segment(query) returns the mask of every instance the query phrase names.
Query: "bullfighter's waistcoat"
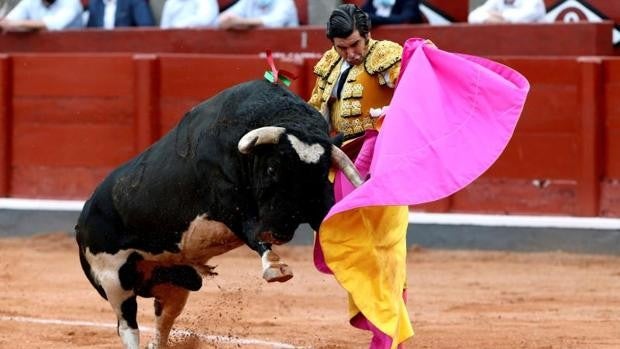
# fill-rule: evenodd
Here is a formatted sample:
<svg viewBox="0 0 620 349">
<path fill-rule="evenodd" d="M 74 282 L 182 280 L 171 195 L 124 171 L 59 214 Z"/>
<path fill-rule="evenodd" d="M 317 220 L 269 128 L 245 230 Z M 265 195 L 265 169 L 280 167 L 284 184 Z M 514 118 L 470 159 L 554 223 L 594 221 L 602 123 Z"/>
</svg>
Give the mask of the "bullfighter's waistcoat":
<svg viewBox="0 0 620 349">
<path fill-rule="evenodd" d="M 314 72 L 318 77 L 309 103 L 322 113 L 330 124 L 333 134 L 344 133 L 345 140 L 351 139 L 363 134 L 365 130 L 375 128 L 378 113 L 373 111 L 375 115 L 371 115 L 371 109 L 379 110 L 383 107 L 389 105 L 400 69 L 400 64 L 402 53 L 402 48 L 399 44 L 388 41 L 382 41 L 370 40 L 368 52 L 363 63 L 359 65 L 351 67 L 339 99 L 332 97 L 332 91 L 337 83 L 343 61 L 334 48 L 326 52 L 314 68 Z"/>
</svg>

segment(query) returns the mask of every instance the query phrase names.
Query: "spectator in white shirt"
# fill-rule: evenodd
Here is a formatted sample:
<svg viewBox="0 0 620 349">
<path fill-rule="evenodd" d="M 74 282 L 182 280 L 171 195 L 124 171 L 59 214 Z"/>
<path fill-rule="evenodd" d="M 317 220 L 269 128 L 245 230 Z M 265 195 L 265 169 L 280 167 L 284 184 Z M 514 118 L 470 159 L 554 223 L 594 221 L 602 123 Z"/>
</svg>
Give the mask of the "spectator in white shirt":
<svg viewBox="0 0 620 349">
<path fill-rule="evenodd" d="M 474 10 L 468 15 L 468 23 L 529 23 L 538 22 L 542 20 L 546 13 L 545 5 L 543 0 L 487 0 L 484 4 Z"/>
<path fill-rule="evenodd" d="M 299 21 L 296 6 L 293 0 L 240 0 L 220 15 L 217 20 L 218 26 L 222 29 L 237 29 L 241 30 L 259 27 L 273 28 L 284 27 L 295 27 L 299 25 Z"/>
<path fill-rule="evenodd" d="M 80 0 L 21 0 L 8 14 L 4 19 L 0 20 L 0 27 L 4 31 L 19 31 L 42 30 L 60 30 L 70 28 L 79 28 L 83 27 L 82 19 L 83 7 Z"/>
<path fill-rule="evenodd" d="M 216 20 L 219 13 L 219 8 L 217 0 L 166 0 L 162 12 L 162 16 L 160 25 L 162 29 L 171 28 L 187 28 L 210 27 L 216 26 Z"/>
</svg>

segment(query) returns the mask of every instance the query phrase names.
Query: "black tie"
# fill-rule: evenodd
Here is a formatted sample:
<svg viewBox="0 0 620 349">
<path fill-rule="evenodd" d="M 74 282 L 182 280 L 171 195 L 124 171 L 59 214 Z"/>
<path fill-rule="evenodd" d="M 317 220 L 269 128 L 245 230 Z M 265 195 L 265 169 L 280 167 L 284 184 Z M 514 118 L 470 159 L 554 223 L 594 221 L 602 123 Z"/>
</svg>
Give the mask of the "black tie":
<svg viewBox="0 0 620 349">
<path fill-rule="evenodd" d="M 342 72 L 339 78 L 338 87 L 337 86 L 336 97 L 338 99 L 340 99 L 342 89 L 345 83 L 349 72 L 351 68 L 351 66 L 349 66 Z"/>
</svg>

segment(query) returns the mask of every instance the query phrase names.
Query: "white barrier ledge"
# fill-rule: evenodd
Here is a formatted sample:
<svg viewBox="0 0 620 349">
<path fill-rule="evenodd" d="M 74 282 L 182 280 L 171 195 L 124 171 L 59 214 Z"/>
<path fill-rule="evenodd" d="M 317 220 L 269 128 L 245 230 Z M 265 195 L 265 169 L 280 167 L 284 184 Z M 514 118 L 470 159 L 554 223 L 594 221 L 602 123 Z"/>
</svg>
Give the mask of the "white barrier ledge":
<svg viewBox="0 0 620 349">
<path fill-rule="evenodd" d="M 507 227 L 548 228 L 583 229 L 606 230 L 620 230 L 620 219 L 616 218 L 592 217 L 552 216 L 510 215 L 470 214 L 448 213 L 431 213 L 413 212 L 409 214 L 409 222 L 413 224 L 461 225 L 484 226 Z"/>
<path fill-rule="evenodd" d="M 474 214 L 450 213 L 436 213 L 410 212 L 409 217 L 409 223 L 416 224 L 457 225 L 508 227 L 545 228 L 583 229 L 606 230 L 620 230 L 620 218 L 592 217 L 552 216 L 514 215 Z M 82 200 L 51 200 L 8 198 L 0 198 L 0 210 L 22 210 L 45 211 L 81 211 L 84 204 Z"/>
<path fill-rule="evenodd" d="M 13 210 L 31 210 L 54 211 L 81 211 L 85 202 L 80 200 L 55 200 L 33 199 L 5 198 L 0 198 L 0 209 Z"/>
</svg>

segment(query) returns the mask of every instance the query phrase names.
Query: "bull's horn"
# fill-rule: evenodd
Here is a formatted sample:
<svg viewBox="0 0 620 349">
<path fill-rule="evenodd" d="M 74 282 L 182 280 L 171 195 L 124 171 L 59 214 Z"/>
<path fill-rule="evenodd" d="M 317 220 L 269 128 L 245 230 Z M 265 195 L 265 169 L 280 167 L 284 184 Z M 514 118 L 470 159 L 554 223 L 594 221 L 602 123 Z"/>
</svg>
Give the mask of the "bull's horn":
<svg viewBox="0 0 620 349">
<path fill-rule="evenodd" d="M 248 154 L 252 149 L 255 145 L 264 144 L 274 144 L 278 143 L 280 136 L 284 133 L 286 129 L 282 127 L 272 126 L 267 126 L 252 130 L 247 133 L 239 140 L 238 145 L 238 150 L 244 154 Z"/>
<path fill-rule="evenodd" d="M 349 158 L 342 150 L 334 145 L 332 145 L 332 151 L 331 156 L 332 162 L 340 168 L 347 178 L 355 187 L 359 187 L 364 182 L 352 161 Z"/>
</svg>

